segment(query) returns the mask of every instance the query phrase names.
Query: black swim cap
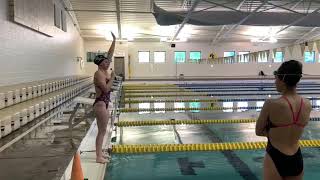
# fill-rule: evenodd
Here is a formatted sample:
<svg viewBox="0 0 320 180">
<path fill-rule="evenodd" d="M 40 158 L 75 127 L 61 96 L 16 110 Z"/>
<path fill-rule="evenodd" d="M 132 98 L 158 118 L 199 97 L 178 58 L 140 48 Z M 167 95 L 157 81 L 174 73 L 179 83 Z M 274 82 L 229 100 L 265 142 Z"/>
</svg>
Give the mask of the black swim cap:
<svg viewBox="0 0 320 180">
<path fill-rule="evenodd" d="M 109 59 L 103 55 L 97 55 L 94 60 L 94 62 L 97 66 L 98 65 L 104 60 Z"/>
<path fill-rule="evenodd" d="M 302 65 L 299 61 L 293 60 L 288 60 L 290 61 L 283 62 L 277 71 L 274 72 L 274 75 L 278 76 L 279 79 L 283 80 L 288 87 L 293 87 L 297 85 L 301 78 L 303 73 L 302 72 Z"/>
</svg>

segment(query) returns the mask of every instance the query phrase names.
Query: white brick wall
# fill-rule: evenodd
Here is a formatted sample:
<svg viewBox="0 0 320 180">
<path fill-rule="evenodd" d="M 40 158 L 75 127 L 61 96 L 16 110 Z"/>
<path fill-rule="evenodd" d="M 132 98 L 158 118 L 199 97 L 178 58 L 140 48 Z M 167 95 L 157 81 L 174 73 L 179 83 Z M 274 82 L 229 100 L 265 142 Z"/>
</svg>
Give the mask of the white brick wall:
<svg viewBox="0 0 320 180">
<path fill-rule="evenodd" d="M 209 46 L 208 43 L 176 43 L 176 48 L 170 48 L 170 43 L 152 42 L 130 42 L 121 44 L 117 43 L 115 52 L 125 52 L 126 56 L 125 58 L 126 78 L 128 78 L 128 59 L 130 59 L 131 67 L 131 78 L 145 78 L 156 77 L 160 78 L 169 77 L 173 77 L 180 74 L 184 74 L 186 76 L 222 76 L 253 75 L 257 75 L 260 70 L 262 70 L 269 75 L 273 73 L 273 71 L 277 69 L 281 63 L 271 63 L 227 64 L 216 64 L 212 67 L 207 64 L 178 64 L 177 67 L 173 60 L 174 55 L 174 51 L 187 51 L 187 57 L 189 56 L 189 52 L 195 50 L 201 50 L 203 58 L 207 58 L 210 52 L 214 50 L 219 56 L 223 56 L 223 51 L 248 51 L 253 52 L 270 49 L 272 54 L 273 48 L 289 46 L 284 44 L 265 44 L 257 46 L 253 46 L 251 42 L 225 43 L 221 43 L 221 45 L 214 48 Z M 86 52 L 95 51 L 107 51 L 111 43 L 103 40 L 99 41 L 90 41 L 86 40 L 84 43 Z M 319 52 L 315 46 L 314 48 L 316 55 L 316 62 L 311 64 L 303 63 L 304 67 L 304 74 L 319 75 L 320 61 L 320 57 Z M 287 48 L 286 49 L 284 60 L 294 59 L 303 62 L 303 57 L 300 51 L 299 45 L 296 45 L 291 56 Z M 166 51 L 166 63 L 153 63 L 153 51 Z M 144 51 L 150 51 L 150 59 L 151 63 L 138 63 L 138 51 Z M 86 72 L 88 75 L 92 75 L 98 67 L 92 63 L 86 63 Z"/>
<path fill-rule="evenodd" d="M 74 27 L 69 16 L 67 14 L 67 23 L 68 31 L 67 33 L 57 28 L 53 34 L 53 37 L 48 37 L 39 33 L 14 23 L 8 20 L 8 13 L 9 9 L 7 0 L 1 0 L 0 3 L 0 77 L 0 86 L 49 78 L 61 76 L 78 74 L 82 74 L 84 71 L 80 69 L 80 65 L 76 60 L 76 56 L 84 57 L 83 45 L 83 41 L 78 32 Z"/>
</svg>

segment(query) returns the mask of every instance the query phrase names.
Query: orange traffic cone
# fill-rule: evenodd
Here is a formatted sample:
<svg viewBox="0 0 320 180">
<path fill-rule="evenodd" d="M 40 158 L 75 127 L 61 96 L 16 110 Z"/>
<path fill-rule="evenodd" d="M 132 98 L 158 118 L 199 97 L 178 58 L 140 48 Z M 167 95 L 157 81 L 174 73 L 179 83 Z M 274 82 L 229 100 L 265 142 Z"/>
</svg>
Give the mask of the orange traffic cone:
<svg viewBox="0 0 320 180">
<path fill-rule="evenodd" d="M 71 180 L 84 180 L 83 172 L 82 171 L 81 164 L 80 155 L 78 151 L 74 156 L 73 165 L 72 167 Z"/>
</svg>

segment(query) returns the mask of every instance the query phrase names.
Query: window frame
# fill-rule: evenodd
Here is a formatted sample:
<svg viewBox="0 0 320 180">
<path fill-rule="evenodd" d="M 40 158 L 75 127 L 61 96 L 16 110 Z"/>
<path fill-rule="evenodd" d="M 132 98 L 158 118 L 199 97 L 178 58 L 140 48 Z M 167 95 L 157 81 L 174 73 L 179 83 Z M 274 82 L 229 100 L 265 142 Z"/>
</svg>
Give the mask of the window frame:
<svg viewBox="0 0 320 180">
<path fill-rule="evenodd" d="M 150 63 L 150 51 L 138 51 L 138 63 Z M 149 54 L 148 58 L 148 62 L 140 62 L 140 52 L 148 52 Z"/>
<path fill-rule="evenodd" d="M 186 51 L 174 51 L 174 61 L 177 65 L 178 64 L 186 63 L 186 55 L 187 55 Z M 177 62 L 176 57 L 176 52 L 184 52 L 185 55 L 184 60 L 183 62 Z"/>
<path fill-rule="evenodd" d="M 304 63 L 308 63 L 309 64 L 310 63 L 311 64 L 316 62 L 316 55 L 315 51 L 311 51 L 311 54 L 313 54 L 313 61 L 311 62 L 306 62 L 306 54 L 307 52 L 310 53 L 310 51 L 305 51 L 304 54 L 304 58 L 303 56 L 304 62 Z"/>
<path fill-rule="evenodd" d="M 274 58 L 273 62 L 276 63 L 282 63 L 284 60 L 284 52 L 282 51 L 276 51 L 275 55 L 274 53 Z M 281 61 L 276 61 L 276 54 L 281 52 L 282 53 L 282 57 Z"/>
<path fill-rule="evenodd" d="M 202 56 L 202 52 L 200 51 L 190 51 L 189 54 L 189 59 L 193 62 L 199 62 L 201 60 Z M 200 58 L 198 59 L 191 59 L 191 53 L 200 53 Z"/>
<path fill-rule="evenodd" d="M 236 55 L 236 51 L 228 51 L 224 51 L 224 56 L 223 54 L 224 59 L 226 57 L 235 57 Z M 233 52 L 235 54 L 232 56 L 225 56 L 225 53 L 227 52 Z"/>
</svg>

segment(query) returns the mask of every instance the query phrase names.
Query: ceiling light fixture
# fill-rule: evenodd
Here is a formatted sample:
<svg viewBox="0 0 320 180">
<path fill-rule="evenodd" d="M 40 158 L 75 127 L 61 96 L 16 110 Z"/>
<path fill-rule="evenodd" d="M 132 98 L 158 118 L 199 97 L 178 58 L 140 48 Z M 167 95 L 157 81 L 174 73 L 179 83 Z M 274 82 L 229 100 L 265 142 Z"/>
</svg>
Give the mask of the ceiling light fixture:
<svg viewBox="0 0 320 180">
<path fill-rule="evenodd" d="M 161 36 L 160 41 L 163 42 L 167 41 L 168 38 L 166 37 L 162 37 Z"/>
<path fill-rule="evenodd" d="M 127 38 L 128 41 L 133 41 L 135 38 L 131 36 L 130 36 L 128 37 Z"/>
<path fill-rule="evenodd" d="M 275 43 L 279 41 L 274 37 L 270 37 L 264 40 L 260 38 L 253 38 L 252 37 L 251 42 L 255 42 L 268 43 Z"/>
</svg>

